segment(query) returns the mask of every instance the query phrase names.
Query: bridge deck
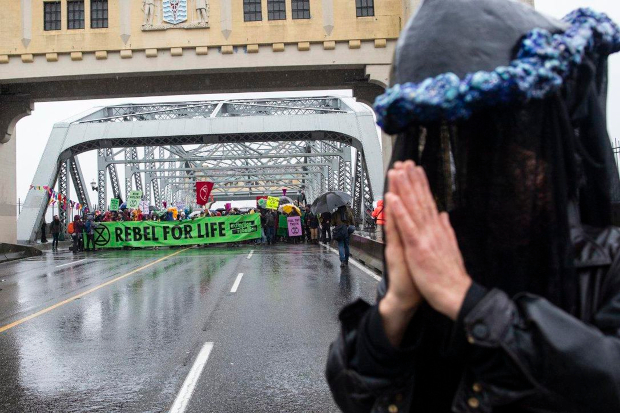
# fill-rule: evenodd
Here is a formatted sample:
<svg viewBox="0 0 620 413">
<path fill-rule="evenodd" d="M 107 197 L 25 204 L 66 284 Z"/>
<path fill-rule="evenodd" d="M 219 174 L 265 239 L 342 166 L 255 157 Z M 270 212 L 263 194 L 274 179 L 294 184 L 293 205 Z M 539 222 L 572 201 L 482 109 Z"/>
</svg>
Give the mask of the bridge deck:
<svg viewBox="0 0 620 413">
<path fill-rule="evenodd" d="M 0 270 L 0 331 L 12 322 L 24 322 L 0 333 L 0 375 L 3 381 L 0 391 L 0 411 L 165 411 L 171 407 L 205 343 L 212 342 L 213 347 L 186 411 L 322 411 L 337 411 L 329 393 L 323 374 L 328 345 L 338 332 L 337 314 L 342 305 L 359 297 L 373 300 L 377 283 L 374 277 L 353 265 L 341 270 L 337 255 L 321 245 L 281 245 L 272 247 L 254 246 L 118 251 L 73 255 L 63 252 L 6 264 Z"/>
</svg>

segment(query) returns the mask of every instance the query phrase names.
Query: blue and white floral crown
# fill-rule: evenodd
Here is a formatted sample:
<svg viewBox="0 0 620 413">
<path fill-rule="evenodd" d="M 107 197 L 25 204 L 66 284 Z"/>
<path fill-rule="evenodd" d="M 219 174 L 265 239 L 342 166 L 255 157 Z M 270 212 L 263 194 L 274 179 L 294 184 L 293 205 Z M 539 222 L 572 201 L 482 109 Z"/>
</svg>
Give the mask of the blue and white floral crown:
<svg viewBox="0 0 620 413">
<path fill-rule="evenodd" d="M 443 120 L 452 121 L 468 119 L 476 109 L 515 102 L 526 102 L 532 99 L 542 99 L 559 89 L 573 68 L 579 65 L 587 52 L 593 51 L 603 54 L 610 54 L 620 51 L 620 28 L 606 14 L 595 12 L 587 7 L 572 12 L 562 19 L 571 26 L 564 33 L 552 34 L 548 30 L 534 29 L 523 40 L 516 59 L 507 66 L 499 67 L 492 72 L 481 71 L 469 74 L 463 79 L 452 73 L 446 73 L 417 84 L 409 83 L 393 86 L 376 99 L 374 106 L 379 126 L 387 133 L 394 134 L 403 131 L 411 124 Z"/>
</svg>

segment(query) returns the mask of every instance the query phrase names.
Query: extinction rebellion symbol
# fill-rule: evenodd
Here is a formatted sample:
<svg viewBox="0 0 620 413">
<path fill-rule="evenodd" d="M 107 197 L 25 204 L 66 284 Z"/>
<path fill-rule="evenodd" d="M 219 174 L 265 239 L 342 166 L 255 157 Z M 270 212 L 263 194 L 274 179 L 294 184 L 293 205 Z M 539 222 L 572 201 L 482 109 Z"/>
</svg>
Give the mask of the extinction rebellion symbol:
<svg viewBox="0 0 620 413">
<path fill-rule="evenodd" d="M 200 200 L 205 203 L 208 201 L 209 192 L 209 187 L 205 185 L 206 186 L 202 186 L 199 193 Z"/>
<path fill-rule="evenodd" d="M 94 240 L 95 246 L 100 247 L 106 246 L 110 241 L 111 236 L 110 232 L 108 228 L 104 226 L 100 226 L 94 229 Z"/>
</svg>

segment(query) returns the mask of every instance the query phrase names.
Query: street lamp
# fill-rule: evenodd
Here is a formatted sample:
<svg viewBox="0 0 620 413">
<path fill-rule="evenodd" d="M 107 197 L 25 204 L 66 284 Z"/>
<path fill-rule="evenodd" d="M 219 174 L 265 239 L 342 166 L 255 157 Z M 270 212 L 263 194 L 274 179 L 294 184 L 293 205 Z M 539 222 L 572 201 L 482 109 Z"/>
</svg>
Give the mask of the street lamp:
<svg viewBox="0 0 620 413">
<path fill-rule="evenodd" d="M 90 184 L 93 191 L 98 191 L 99 188 L 98 188 L 97 184 L 94 179 L 93 179 Z"/>
</svg>

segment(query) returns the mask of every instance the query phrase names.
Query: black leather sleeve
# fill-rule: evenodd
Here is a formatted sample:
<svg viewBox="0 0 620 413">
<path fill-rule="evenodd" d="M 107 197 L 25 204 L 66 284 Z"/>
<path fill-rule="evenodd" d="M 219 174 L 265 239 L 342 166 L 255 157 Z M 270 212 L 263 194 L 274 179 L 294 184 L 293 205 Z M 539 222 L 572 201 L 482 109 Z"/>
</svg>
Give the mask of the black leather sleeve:
<svg viewBox="0 0 620 413">
<path fill-rule="evenodd" d="M 352 359 L 356 357 L 356 349 L 360 340 L 365 340 L 360 336 L 366 333 L 359 327 L 365 324 L 364 318 L 372 312 L 372 306 L 360 300 L 344 308 L 340 316 L 343 327 L 337 340 L 330 345 L 326 373 L 326 377 L 334 399 L 343 412 L 382 412 L 393 406 L 397 407 L 398 411 L 408 411 L 410 400 L 410 392 L 405 392 L 412 386 L 405 381 L 395 380 L 390 377 L 381 377 L 363 374 L 352 364 Z"/>
<path fill-rule="evenodd" d="M 340 315 L 342 330 L 337 340 L 330 346 L 326 372 L 326 377 L 336 403 L 345 412 L 380 412 L 396 408 L 400 411 L 408 411 L 411 402 L 412 374 L 412 363 L 414 358 L 416 342 L 422 329 L 414 321 L 406 333 L 407 348 L 402 349 L 393 348 L 385 335 L 377 305 L 372 306 L 359 299 L 343 309 Z M 385 279 L 378 287 L 378 302 L 385 294 Z"/>
<path fill-rule="evenodd" d="M 493 290 L 488 293 L 464 316 L 463 323 L 468 340 L 473 346 L 470 367 L 465 375 L 455 399 L 453 409 L 458 412 L 472 412 L 470 400 L 475 397 L 480 405 L 476 411 L 491 412 L 495 406 L 510 404 L 522 405 L 522 411 L 538 411 L 535 407 L 549 406 L 551 411 L 559 411 L 557 406 L 567 406 L 565 411 L 586 412 L 620 412 L 620 266 L 617 259 L 607 274 L 607 281 L 604 289 L 607 299 L 602 302 L 592 324 L 588 324 L 570 315 L 541 297 L 523 293 L 511 300 L 503 291 Z"/>
</svg>

